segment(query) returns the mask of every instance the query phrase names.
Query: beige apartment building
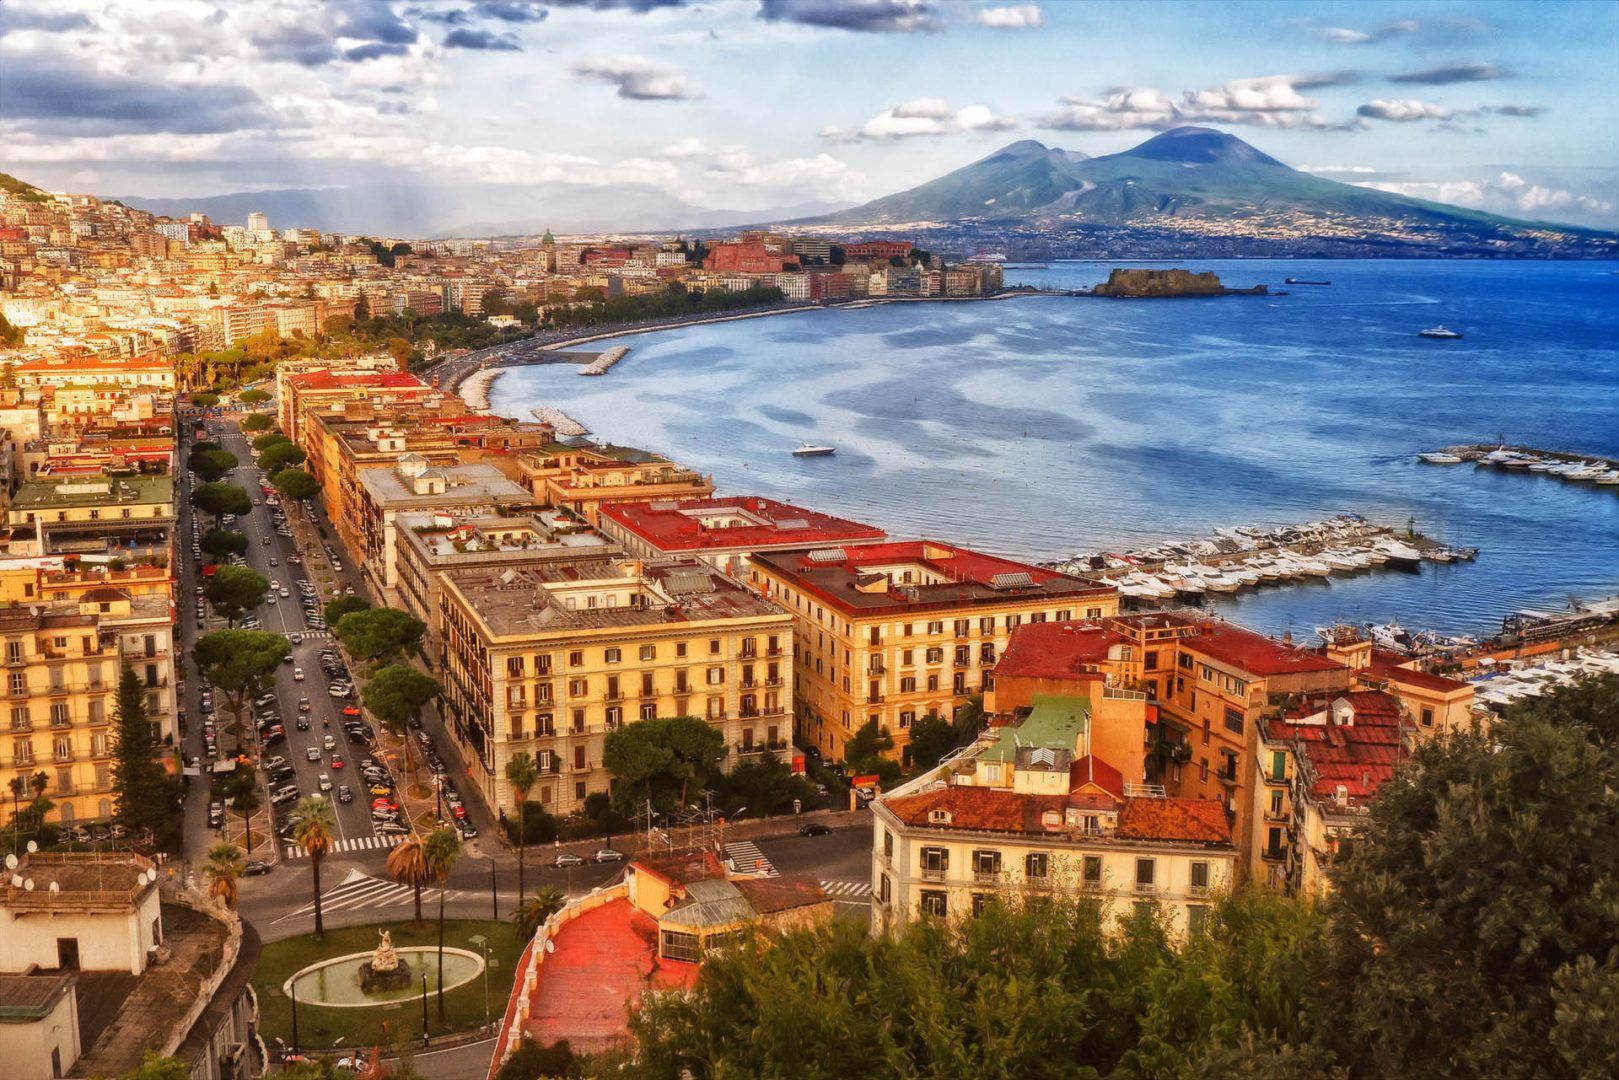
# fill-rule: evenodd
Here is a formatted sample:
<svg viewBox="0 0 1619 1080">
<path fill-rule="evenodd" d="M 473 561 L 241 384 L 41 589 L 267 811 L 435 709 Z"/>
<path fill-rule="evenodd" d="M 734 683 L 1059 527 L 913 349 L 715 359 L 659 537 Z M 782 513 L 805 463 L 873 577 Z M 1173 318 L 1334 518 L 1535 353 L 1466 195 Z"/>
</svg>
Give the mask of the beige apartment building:
<svg viewBox="0 0 1619 1080">
<path fill-rule="evenodd" d="M 130 664 L 145 687 L 147 711 L 156 741 L 172 747 L 177 734 L 172 604 L 165 595 L 132 596 L 123 589 L 106 587 L 85 591 L 75 602 L 0 609 L 0 631 L 6 671 L 7 748 L 0 761 L 0 794 L 9 797 L 12 777 L 21 777 L 27 785 L 38 772 L 47 776 L 46 796 L 55 804 L 47 819 L 64 825 L 83 820 L 109 820 L 114 814 L 111 773 L 117 688 L 124 663 Z"/>
<path fill-rule="evenodd" d="M 613 780 L 602 763 L 606 734 L 636 720 L 689 715 L 703 718 L 724 734 L 729 763 L 788 752 L 791 744 L 793 688 L 791 615 L 696 559 L 649 565 L 616 557 L 598 556 L 450 570 L 439 578 L 440 663 L 449 729 L 468 763 L 473 783 L 495 809 L 514 805 L 504 767 L 515 753 L 527 750 L 541 765 L 542 776 L 531 796 L 552 813 L 573 812 L 591 793 L 611 791 Z"/>
</svg>

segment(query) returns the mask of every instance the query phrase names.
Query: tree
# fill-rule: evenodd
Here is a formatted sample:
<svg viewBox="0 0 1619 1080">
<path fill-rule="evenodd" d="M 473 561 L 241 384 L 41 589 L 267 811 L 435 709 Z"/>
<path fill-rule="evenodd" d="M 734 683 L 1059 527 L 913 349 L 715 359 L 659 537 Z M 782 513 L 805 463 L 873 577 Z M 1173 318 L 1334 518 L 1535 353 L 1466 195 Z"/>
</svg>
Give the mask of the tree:
<svg viewBox="0 0 1619 1080">
<path fill-rule="evenodd" d="M 1340 851 L 1329 902 L 1331 962 L 1324 990 L 1335 1002 L 1325 1036 L 1359 1075 L 1531 1077 L 1604 1074 L 1582 1055 L 1590 1032 L 1568 990 L 1611 998 L 1619 985 L 1619 955 L 1614 946 L 1619 868 L 1619 675 L 1577 683 L 1510 712 L 1487 732 L 1434 737 L 1420 747 L 1395 781 L 1383 786 L 1349 852 Z"/>
<path fill-rule="evenodd" d="M 564 1039 L 547 1046 L 524 1035 L 496 1073 L 495 1080 L 535 1080 L 540 1077 L 549 1080 L 572 1080 L 583 1075 L 581 1060 L 572 1051 L 569 1041 Z"/>
<path fill-rule="evenodd" d="M 260 388 L 254 387 L 243 391 L 238 395 L 238 399 L 242 404 L 251 408 L 263 404 L 272 400 L 272 395 Z"/>
<path fill-rule="evenodd" d="M 429 876 L 439 884 L 440 890 L 438 923 L 438 966 L 437 999 L 439 1018 L 442 1024 L 445 1018 L 443 974 L 443 956 L 445 921 L 444 907 L 448 876 L 460 852 L 461 843 L 457 834 L 448 827 L 439 827 L 429 834 L 423 844 L 423 858 Z"/>
<path fill-rule="evenodd" d="M 284 469 L 302 464 L 308 456 L 304 450 L 289 441 L 275 444 L 260 453 L 258 464 L 265 474 L 273 477 Z"/>
<path fill-rule="evenodd" d="M 425 631 L 425 624 L 407 612 L 394 608 L 384 607 L 363 610 L 346 614 L 331 626 L 334 634 L 352 656 L 367 661 L 385 662 L 419 645 Z"/>
<path fill-rule="evenodd" d="M 246 566 L 223 566 L 208 580 L 204 594 L 219 615 L 232 624 L 246 611 L 257 607 L 262 604 L 269 588 L 268 581 L 261 575 Z"/>
<path fill-rule="evenodd" d="M 251 815 L 258 810 L 260 805 L 256 775 L 252 768 L 239 766 L 225 787 L 225 792 L 233 807 L 242 817 L 244 825 L 246 852 L 251 857 L 253 846 L 253 836 L 251 828 Z"/>
<path fill-rule="evenodd" d="M 243 714 L 247 702 L 269 685 L 278 666 L 290 652 L 290 644 L 285 636 L 268 632 L 231 629 L 206 634 L 193 646 L 193 656 L 201 676 L 221 692 L 231 710 L 238 733 L 237 748 L 240 752 Z"/>
<path fill-rule="evenodd" d="M 952 725 L 937 713 L 930 713 L 913 722 L 910 733 L 911 760 L 914 767 L 921 772 L 931 768 L 957 745 L 955 731 Z"/>
<path fill-rule="evenodd" d="M 538 778 L 538 767 L 533 757 L 526 751 L 519 751 L 509 759 L 504 770 L 506 778 L 512 787 L 518 814 L 519 887 L 518 896 L 526 895 L 525 875 L 526 821 L 525 813 L 528 796 Z"/>
<path fill-rule="evenodd" d="M 193 507 L 218 519 L 226 515 L 246 515 L 253 509 L 251 499 L 244 487 L 221 483 L 208 483 L 195 487 L 190 498 Z"/>
<path fill-rule="evenodd" d="M 355 304 L 353 317 L 356 322 L 363 322 L 367 321 L 371 318 L 371 314 L 368 299 L 363 293 L 357 299 Z"/>
<path fill-rule="evenodd" d="M 215 408 L 221 402 L 218 394 L 210 392 L 198 392 L 190 395 L 190 399 L 193 406 L 205 410 Z"/>
<path fill-rule="evenodd" d="M 521 901 L 512 918 L 520 938 L 525 941 L 532 938 L 543 923 L 566 905 L 567 900 L 559 890 L 549 884 L 536 890 L 532 895 L 520 893 Z"/>
<path fill-rule="evenodd" d="M 241 424 L 242 432 L 251 434 L 264 432 L 273 427 L 274 421 L 270 415 L 263 413 L 254 413 L 244 418 Z"/>
<path fill-rule="evenodd" d="M 400 371 L 405 371 L 408 367 L 411 351 L 411 344 L 408 339 L 400 337 L 389 338 L 386 346 L 387 350 Z"/>
<path fill-rule="evenodd" d="M 320 874 L 322 861 L 331 849 L 336 822 L 331 802 L 322 795 L 299 798 L 292 815 L 294 840 L 310 855 L 314 897 L 314 936 L 318 941 L 324 936 Z"/>
<path fill-rule="evenodd" d="M 885 729 L 880 729 L 875 720 L 868 720 L 844 745 L 844 761 L 858 774 L 876 774 L 885 783 L 897 777 L 900 771 L 899 764 L 885 756 L 886 752 L 894 748 L 894 739 Z"/>
<path fill-rule="evenodd" d="M 119 820 L 133 835 L 149 834 L 164 841 L 178 831 L 179 796 L 177 787 L 154 757 L 157 749 L 147 713 L 145 688 L 131 665 L 125 664 L 120 677 L 116 701 L 114 755 L 111 768 L 112 786 Z"/>
<path fill-rule="evenodd" d="M 668 771 L 680 782 L 679 806 L 686 806 L 689 791 L 694 783 L 700 788 L 706 785 L 719 768 L 726 755 L 725 739 L 723 733 L 703 720 L 692 716 L 676 716 L 660 722 L 662 726 L 661 736 L 673 755 Z"/>
<path fill-rule="evenodd" d="M 410 887 L 414 890 L 415 911 L 414 924 L 419 928 L 422 924 L 422 889 L 431 879 L 427 871 L 424 859 L 423 842 L 419 836 L 413 835 L 393 847 L 387 858 L 387 869 L 396 882 Z"/>
<path fill-rule="evenodd" d="M 288 437 L 279 431 L 271 431 L 257 437 L 252 442 L 253 449 L 261 454 L 273 447 L 279 445 L 294 445 Z"/>
<path fill-rule="evenodd" d="M 654 800 L 654 779 L 662 774 L 674 758 L 673 751 L 659 739 L 655 721 L 636 721 L 607 734 L 604 743 L 603 764 L 619 782 L 613 792 L 614 800 L 623 809 L 639 803 L 638 789 L 644 789 L 644 798 L 649 801 Z"/>
<path fill-rule="evenodd" d="M 237 881 L 245 871 L 241 849 L 229 842 L 221 842 L 214 845 L 208 850 L 203 872 L 208 881 L 209 894 L 234 909 L 237 903 L 238 893 Z"/>
<path fill-rule="evenodd" d="M 215 483 L 238 466 L 238 459 L 231 452 L 221 449 L 195 449 L 188 455 L 187 468 L 208 484 Z"/>
<path fill-rule="evenodd" d="M 249 543 L 245 534 L 234 530 L 222 529 L 214 529 L 202 535 L 199 541 L 201 550 L 218 561 L 223 561 L 227 556 L 245 554 Z"/>
<path fill-rule="evenodd" d="M 414 782 L 417 767 L 407 734 L 410 721 L 418 716 L 422 707 L 442 694 L 442 688 L 438 682 L 416 668 L 395 663 L 375 672 L 362 689 L 362 702 L 384 729 L 402 740 L 407 764 Z"/>
<path fill-rule="evenodd" d="M 313 475 L 301 468 L 286 468 L 274 474 L 271 478 L 271 484 L 284 497 L 296 503 L 301 504 L 315 496 L 320 491 L 320 484 Z"/>
<path fill-rule="evenodd" d="M 358 596 L 340 596 L 328 601 L 324 608 L 324 614 L 328 625 L 334 627 L 345 616 L 354 612 L 365 611 L 371 609 L 371 603 Z"/>
<path fill-rule="evenodd" d="M 140 1066 L 124 1075 L 120 1080 L 190 1080 L 191 1074 L 190 1067 L 176 1058 L 164 1056 L 153 1050 L 144 1050 Z"/>
</svg>

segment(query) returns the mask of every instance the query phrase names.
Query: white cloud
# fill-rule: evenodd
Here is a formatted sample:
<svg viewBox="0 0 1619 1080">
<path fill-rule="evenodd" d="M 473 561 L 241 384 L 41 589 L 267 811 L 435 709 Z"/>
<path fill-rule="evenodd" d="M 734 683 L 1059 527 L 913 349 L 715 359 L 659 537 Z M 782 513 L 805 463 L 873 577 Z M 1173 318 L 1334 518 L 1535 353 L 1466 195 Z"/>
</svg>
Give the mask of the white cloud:
<svg viewBox="0 0 1619 1080">
<path fill-rule="evenodd" d="M 769 162 L 756 162 L 748 152 L 741 147 L 723 147 L 706 169 L 711 178 L 740 186 L 788 188 L 817 197 L 845 197 L 861 189 L 865 179 L 844 162 L 826 153 Z"/>
<path fill-rule="evenodd" d="M 950 110 L 948 103 L 941 98 L 918 98 L 895 107 L 890 111 L 893 117 L 905 119 L 943 119 L 949 116 Z"/>
<path fill-rule="evenodd" d="M 819 132 L 820 138 L 837 142 L 868 141 L 887 141 L 924 136 L 937 136 L 976 131 L 1004 131 L 1016 128 L 1019 122 L 1014 118 L 997 114 L 987 106 L 979 104 L 967 106 L 953 112 L 947 101 L 939 98 L 918 98 L 888 109 L 869 120 L 859 128 L 852 131 L 838 126 L 823 127 Z"/>
<path fill-rule="evenodd" d="M 575 64 L 571 70 L 579 79 L 616 86 L 619 97 L 634 100 L 685 100 L 700 97 L 700 92 L 685 73 L 670 65 L 633 55 L 587 59 Z"/>
<path fill-rule="evenodd" d="M 1029 29 L 1041 27 L 1044 23 L 1042 10 L 1035 3 L 1002 7 L 986 8 L 976 12 L 975 20 L 979 25 L 994 29 Z"/>
<path fill-rule="evenodd" d="M 1559 187 L 1535 183 L 1514 172 L 1503 170 L 1495 176 L 1480 180 L 1416 181 L 1394 182 L 1366 181 L 1355 185 L 1427 200 L 1453 204 L 1469 208 L 1512 215 L 1541 218 L 1567 214 L 1584 217 L 1607 216 L 1614 212 L 1614 204 L 1608 199 Z"/>
<path fill-rule="evenodd" d="M 1297 89 L 1297 84 L 1305 79 L 1301 76 L 1280 75 L 1258 78 L 1238 79 L 1213 88 L 1187 93 L 1184 100 L 1198 110 L 1254 111 L 1264 112 L 1314 110 L 1318 103 L 1301 95 Z"/>
<path fill-rule="evenodd" d="M 1416 122 L 1426 120 L 1449 120 L 1454 115 L 1453 111 L 1439 104 L 1415 99 L 1377 99 L 1360 106 L 1356 113 L 1364 117 L 1395 122 Z"/>
<path fill-rule="evenodd" d="M 668 188 L 677 184 L 680 179 L 680 170 L 676 165 L 669 161 L 643 157 L 633 157 L 618 162 L 611 170 L 611 176 L 615 181 L 630 182 Z"/>
<path fill-rule="evenodd" d="M 1362 31 L 1350 28 L 1338 27 L 1329 27 L 1318 29 L 1316 34 L 1329 42 L 1348 45 L 1356 45 L 1380 42 L 1403 36 L 1414 35 L 1422 30 L 1421 24 L 1415 20 L 1401 20 L 1387 23 L 1372 31 Z"/>
<path fill-rule="evenodd" d="M 1352 72 L 1320 75 L 1280 75 L 1239 79 L 1202 90 L 1184 92 L 1179 99 L 1152 87 L 1115 88 L 1094 99 L 1075 95 L 1062 98 L 1057 109 L 1040 118 L 1041 126 L 1061 130 L 1113 131 L 1134 129 L 1165 130 L 1185 124 L 1218 123 L 1297 129 L 1326 129 L 1344 126 L 1329 124 L 1316 110 L 1317 102 L 1299 92 L 1304 89 L 1353 82 Z"/>
<path fill-rule="evenodd" d="M 711 151 L 701 140 L 695 137 L 686 137 L 660 148 L 659 153 L 661 157 L 676 159 L 694 158 L 708 155 Z"/>
<path fill-rule="evenodd" d="M 999 131 L 1014 130 L 1019 124 L 1015 118 L 996 114 L 985 105 L 970 105 L 959 110 L 955 116 L 955 123 L 958 129 L 965 131 Z"/>
<path fill-rule="evenodd" d="M 1367 175 L 1378 173 L 1377 169 L 1369 166 L 1349 165 L 1299 165 L 1293 167 L 1298 171 L 1315 174 L 1344 174 Z"/>
</svg>

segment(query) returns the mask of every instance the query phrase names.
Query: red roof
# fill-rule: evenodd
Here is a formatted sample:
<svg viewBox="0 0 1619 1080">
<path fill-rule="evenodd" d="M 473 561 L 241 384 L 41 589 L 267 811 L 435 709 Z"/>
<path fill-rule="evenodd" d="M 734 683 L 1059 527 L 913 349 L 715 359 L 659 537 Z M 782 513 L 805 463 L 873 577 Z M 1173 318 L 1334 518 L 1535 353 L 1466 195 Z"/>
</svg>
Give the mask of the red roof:
<svg viewBox="0 0 1619 1080">
<path fill-rule="evenodd" d="M 1406 758 L 1401 731 L 1404 712 L 1397 698 L 1382 691 L 1360 691 L 1312 697 L 1293 718 L 1272 720 L 1268 730 L 1269 738 L 1294 742 L 1297 753 L 1307 761 L 1315 777 L 1310 790 L 1319 799 L 1331 799 L 1342 784 L 1356 802 L 1369 799 L 1393 776 L 1396 765 Z M 1348 701 L 1353 710 L 1353 723 L 1340 725 L 1332 717 L 1331 704 L 1341 699 Z M 1301 723 L 1298 719 L 1326 710 L 1326 723 Z"/>
<path fill-rule="evenodd" d="M 1210 620 L 1194 633 L 1178 639 L 1180 646 L 1189 651 L 1200 652 L 1213 659 L 1258 676 L 1272 676 L 1317 671 L 1344 670 L 1344 665 L 1313 650 L 1287 645 L 1268 637 L 1226 622 Z"/>
<path fill-rule="evenodd" d="M 1231 843 L 1231 827 L 1224 808 L 1218 800 L 1177 798 L 1126 798 L 1119 814 L 1119 836 L 1129 839 L 1226 844 Z"/>
<path fill-rule="evenodd" d="M 1070 791 L 1074 792 L 1087 785 L 1094 785 L 1101 788 L 1117 799 L 1123 798 L 1124 784 L 1122 773 L 1110 764 L 1091 755 L 1086 755 L 1075 760 L 1070 767 Z"/>
<path fill-rule="evenodd" d="M 1126 638 L 1103 624 L 1077 621 L 1024 624 L 1014 630 L 1004 653 L 995 666 L 995 678 L 1018 677 L 1053 679 L 1077 678 L 1100 679 L 1103 675 L 1092 668 L 1107 662 L 1112 645 L 1128 643 Z"/>
<path fill-rule="evenodd" d="M 1469 687 L 1466 682 L 1401 666 L 1409 662 L 1409 658 L 1388 651 L 1374 650 L 1367 669 L 1371 674 L 1413 687 L 1443 693 L 1455 692 Z"/>
<path fill-rule="evenodd" d="M 1003 789 L 968 786 L 946 786 L 922 793 L 886 800 L 883 805 L 907 825 L 974 831 L 1057 835 L 1064 830 L 1047 828 L 1042 821 L 1046 811 L 1065 811 L 1069 806 L 1096 809 L 1092 795 L 1043 795 L 1023 794 Z M 1224 809 L 1217 800 L 1146 798 L 1118 799 L 1119 816 L 1118 837 L 1127 840 L 1230 844 L 1230 827 Z M 949 824 L 936 825 L 931 820 L 931 812 L 940 809 L 950 811 Z"/>
<path fill-rule="evenodd" d="M 287 376 L 287 383 L 297 389 L 375 389 L 408 388 L 427 390 L 432 389 L 415 375 L 403 372 L 335 373 L 326 369 Z"/>
<path fill-rule="evenodd" d="M 694 499 L 672 502 L 607 504 L 601 510 L 601 515 L 663 552 L 686 552 L 706 550 L 752 550 L 764 547 L 814 546 L 882 540 L 885 536 L 883 529 L 758 496 L 719 499 Z M 704 522 L 722 518 L 726 522 L 712 526 Z"/>
</svg>

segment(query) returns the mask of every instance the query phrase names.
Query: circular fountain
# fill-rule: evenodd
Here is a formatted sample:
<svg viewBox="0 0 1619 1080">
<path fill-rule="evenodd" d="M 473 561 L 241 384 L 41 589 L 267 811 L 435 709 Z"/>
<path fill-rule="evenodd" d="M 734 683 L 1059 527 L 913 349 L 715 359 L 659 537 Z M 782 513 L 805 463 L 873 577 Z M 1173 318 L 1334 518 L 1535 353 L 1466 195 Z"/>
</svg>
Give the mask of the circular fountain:
<svg viewBox="0 0 1619 1080">
<path fill-rule="evenodd" d="M 382 931 L 378 948 L 371 953 L 356 953 L 324 960 L 295 972 L 283 985 L 283 991 L 301 1003 L 334 1007 L 363 1007 L 390 1004 L 420 994 L 424 973 L 428 992 L 438 991 L 438 959 L 436 947 L 422 946 L 395 950 L 387 931 Z M 444 990 L 451 990 L 476 978 L 485 968 L 482 956 L 464 949 L 446 947 L 443 951 Z"/>
</svg>

